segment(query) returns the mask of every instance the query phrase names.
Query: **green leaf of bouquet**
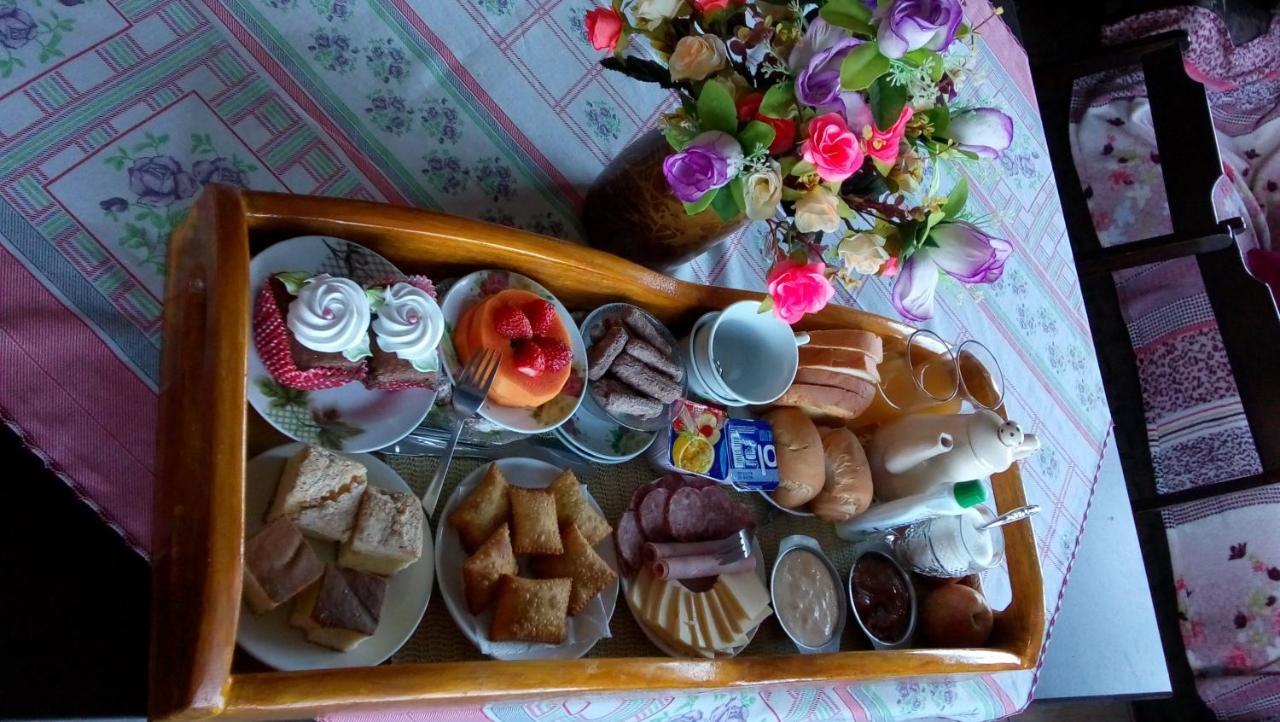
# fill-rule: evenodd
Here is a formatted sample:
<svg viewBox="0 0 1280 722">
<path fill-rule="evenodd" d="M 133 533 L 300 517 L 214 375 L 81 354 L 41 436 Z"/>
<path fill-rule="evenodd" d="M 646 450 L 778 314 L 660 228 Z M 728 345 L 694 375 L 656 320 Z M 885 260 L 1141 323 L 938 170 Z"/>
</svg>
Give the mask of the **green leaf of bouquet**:
<svg viewBox="0 0 1280 722">
<path fill-rule="evenodd" d="M 927 62 L 933 57 L 938 55 L 938 52 L 925 48 L 921 48 L 902 55 L 902 61 L 914 67 L 924 67 Z"/>
<path fill-rule="evenodd" d="M 801 177 L 816 172 L 816 167 L 811 163 L 803 160 L 796 163 L 790 170 L 790 175 L 797 177 Z"/>
<path fill-rule="evenodd" d="M 697 200 L 691 203 L 685 203 L 683 204 L 687 214 L 692 215 L 699 213 L 707 208 L 715 198 L 720 189 L 712 189 Z"/>
<path fill-rule="evenodd" d="M 874 34 L 870 22 L 872 15 L 871 9 L 861 0 L 828 0 L 819 13 L 820 17 L 829 23 L 852 31 L 856 33 L 870 36 Z"/>
<path fill-rule="evenodd" d="M 691 130 L 682 126 L 672 125 L 668 124 L 662 128 L 662 132 L 669 145 L 676 151 L 683 150 L 692 140 L 696 134 Z"/>
<path fill-rule="evenodd" d="M 841 64 L 840 75 L 842 89 L 855 91 L 867 89 L 890 69 L 890 60 L 879 52 L 878 46 L 874 43 L 865 43 L 856 47 L 849 53 Z"/>
<path fill-rule="evenodd" d="M 906 102 L 907 96 L 907 91 L 905 87 L 895 85 L 886 77 L 880 77 L 871 84 L 868 91 L 870 105 L 877 128 L 889 128 L 896 122 Z"/>
<path fill-rule="evenodd" d="M 949 128 L 950 116 L 950 111 L 946 105 L 939 105 L 924 112 L 933 130 L 932 135 L 936 137 L 945 137 L 946 133 Z"/>
<path fill-rule="evenodd" d="M 760 121 L 750 121 L 738 135 L 738 139 L 745 154 L 749 156 L 755 153 L 759 148 L 768 149 L 775 139 L 775 129 L 770 125 Z"/>
<path fill-rule="evenodd" d="M 794 85 L 790 82 L 775 84 L 766 91 L 759 108 L 759 114 L 773 118 L 789 118 L 795 107 Z"/>
<path fill-rule="evenodd" d="M 954 152 L 969 160 L 979 160 L 980 156 L 976 153 L 971 151 L 961 149 L 957 147 L 954 150 Z"/>
<path fill-rule="evenodd" d="M 715 211 L 722 221 L 730 221 L 740 214 L 744 208 L 744 201 L 742 195 L 742 187 L 740 178 L 736 177 L 718 192 L 711 202 L 711 208 Z"/>
<path fill-rule="evenodd" d="M 703 86 L 697 101 L 698 116 L 700 125 L 700 130 L 704 132 L 714 130 L 734 134 L 737 129 L 737 112 L 732 98 L 727 89 L 719 83 L 712 81 L 707 81 Z"/>
<path fill-rule="evenodd" d="M 969 190 L 967 180 L 962 176 L 952 188 L 948 196 L 946 201 L 942 207 L 942 211 L 947 218 L 956 218 L 964 209 L 967 202 Z"/>
<path fill-rule="evenodd" d="M 763 314 L 773 310 L 774 302 L 772 296 L 766 295 L 762 300 L 757 310 L 758 313 Z"/>
</svg>

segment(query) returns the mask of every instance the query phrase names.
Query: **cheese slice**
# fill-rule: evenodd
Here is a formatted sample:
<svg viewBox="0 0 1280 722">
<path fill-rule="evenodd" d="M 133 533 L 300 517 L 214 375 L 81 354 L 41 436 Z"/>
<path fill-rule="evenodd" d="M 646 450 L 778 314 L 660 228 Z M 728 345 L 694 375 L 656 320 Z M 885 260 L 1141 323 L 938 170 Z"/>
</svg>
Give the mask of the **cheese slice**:
<svg viewBox="0 0 1280 722">
<path fill-rule="evenodd" d="M 699 620 L 702 624 L 704 634 L 710 646 L 717 651 L 727 651 L 735 645 L 735 635 L 725 619 L 717 595 L 712 591 L 708 591 L 701 594 L 696 594 L 695 599 L 699 612 Z"/>
<path fill-rule="evenodd" d="M 743 620 L 748 620 L 756 616 L 760 610 L 769 606 L 770 602 L 769 593 L 757 575 L 752 571 L 730 574 L 721 574 L 716 583 L 716 587 L 724 587 L 719 593 L 727 612 L 736 618 Z"/>
<path fill-rule="evenodd" d="M 628 588 L 627 599 L 634 615 L 638 617 L 642 616 L 648 596 L 651 594 L 653 578 L 647 569 L 641 569 L 631 581 Z"/>
<path fill-rule="evenodd" d="M 664 623 L 668 616 L 668 611 L 673 604 L 678 604 L 679 593 L 683 586 L 671 581 L 666 581 L 655 578 L 649 595 L 646 601 L 643 617 L 654 626 L 665 626 Z"/>
</svg>

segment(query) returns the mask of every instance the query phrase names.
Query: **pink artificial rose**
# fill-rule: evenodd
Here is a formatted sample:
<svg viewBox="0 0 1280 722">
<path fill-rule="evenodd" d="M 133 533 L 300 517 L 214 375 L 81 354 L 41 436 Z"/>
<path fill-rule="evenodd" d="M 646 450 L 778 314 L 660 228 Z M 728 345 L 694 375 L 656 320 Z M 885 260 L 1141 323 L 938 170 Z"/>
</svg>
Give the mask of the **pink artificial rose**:
<svg viewBox="0 0 1280 722">
<path fill-rule="evenodd" d="M 699 12 L 704 13 L 728 8 L 730 4 L 730 0 L 690 0 Z"/>
<path fill-rule="evenodd" d="M 776 316 L 788 324 L 793 324 L 802 319 L 805 314 L 819 311 L 826 306 L 836 292 L 825 274 L 825 265 L 820 262 L 801 264 L 785 259 L 775 264 L 766 278 L 769 294 L 773 301 L 773 310 Z"/>
<path fill-rule="evenodd" d="M 587 38 L 595 50 L 605 50 L 613 52 L 616 48 L 622 32 L 623 24 L 623 17 L 611 8 L 597 7 L 588 12 L 585 19 Z"/>
<path fill-rule="evenodd" d="M 884 277 L 894 277 L 899 271 L 899 260 L 897 256 L 891 256 L 883 265 L 880 271 L 880 275 Z"/>
<path fill-rule="evenodd" d="M 861 167 L 865 157 L 863 148 L 857 137 L 848 127 L 844 118 L 839 113 L 828 113 L 811 119 L 808 126 L 808 136 L 802 147 L 802 155 L 805 160 L 814 165 L 819 176 L 825 181 L 839 183 L 849 177 Z"/>
<path fill-rule="evenodd" d="M 914 112 L 910 106 L 904 106 L 897 121 L 888 129 L 884 131 L 877 129 L 873 123 L 870 128 L 870 136 L 865 143 L 865 153 L 888 167 L 896 163 L 905 131 L 905 127 Z"/>
</svg>

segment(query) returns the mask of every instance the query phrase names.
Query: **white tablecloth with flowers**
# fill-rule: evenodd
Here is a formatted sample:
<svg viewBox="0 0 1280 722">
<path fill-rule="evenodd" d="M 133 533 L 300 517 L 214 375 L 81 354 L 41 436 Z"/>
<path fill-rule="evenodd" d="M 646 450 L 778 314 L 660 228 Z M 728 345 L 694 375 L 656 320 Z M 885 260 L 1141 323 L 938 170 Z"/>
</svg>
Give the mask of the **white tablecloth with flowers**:
<svg viewBox="0 0 1280 722">
<path fill-rule="evenodd" d="M 589 0 L 0 0 L 0 417 L 142 555 L 148 551 L 166 237 L 204 183 L 216 181 L 272 190 L 374 199 L 444 210 L 568 238 L 581 236 L 577 214 L 588 186 L 607 160 L 652 125 L 669 100 L 666 93 L 601 69 L 584 36 Z M 972 289 L 944 280 L 931 326 L 946 338 L 976 337 L 997 350 L 1005 375 L 1010 413 L 1045 442 L 1045 449 L 1022 468 L 1028 496 L 1047 510 L 1033 521 L 1043 566 L 1047 610 L 1055 616 L 1103 460 L 1115 472 L 1109 420 L 1022 50 L 998 20 L 983 25 L 962 102 L 1001 108 L 1015 119 L 1015 144 L 997 161 L 963 167 L 987 228 L 1014 244 L 1001 281 Z M 387 713 L 399 718 L 659 720 L 998 718 L 1028 703 L 1036 671 L 984 676 L 598 699 L 557 699 Z M 679 273 L 700 283 L 763 288 L 762 228 L 751 226 Z M 893 316 L 887 285 L 878 279 L 838 294 L 836 301 Z M 975 24 L 992 13 L 984 1 L 973 0 L 966 11 Z"/>
</svg>

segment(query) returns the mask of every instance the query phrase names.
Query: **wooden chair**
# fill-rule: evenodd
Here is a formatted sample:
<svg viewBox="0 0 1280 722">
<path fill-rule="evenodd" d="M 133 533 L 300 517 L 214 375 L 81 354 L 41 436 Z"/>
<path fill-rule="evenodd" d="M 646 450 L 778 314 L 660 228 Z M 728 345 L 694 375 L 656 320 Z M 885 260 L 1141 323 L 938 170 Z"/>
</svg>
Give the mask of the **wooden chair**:
<svg viewBox="0 0 1280 722">
<path fill-rule="evenodd" d="M 1223 171 L 1205 88 L 1185 73 L 1182 54 L 1189 41 L 1182 31 L 1145 38 L 1127 45 L 1107 48 L 1097 46 L 1067 62 L 1032 63 L 1032 71 L 1048 145 L 1115 430 L 1116 442 L 1128 488 L 1176 699 L 1147 710 L 1155 719 L 1189 719 L 1209 716 L 1197 697 L 1181 637 L 1168 541 L 1159 511 L 1172 505 L 1222 495 L 1280 481 L 1280 330 L 1280 318 L 1267 288 L 1247 273 L 1234 236 L 1244 225 L 1239 217 L 1219 221 L 1212 205 L 1212 188 Z M 1113 271 L 1184 257 L 1195 257 L 1217 323 L 1263 470 L 1260 474 L 1164 494 L 1157 492 L 1136 360 L 1127 326 L 1121 314 Z M 1140 66 L 1144 72 L 1173 233 L 1105 248 L 1100 242 L 1072 156 L 1069 129 L 1073 81 L 1101 71 Z"/>
</svg>

